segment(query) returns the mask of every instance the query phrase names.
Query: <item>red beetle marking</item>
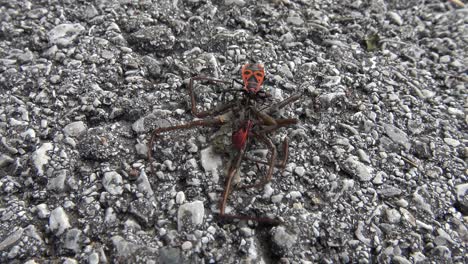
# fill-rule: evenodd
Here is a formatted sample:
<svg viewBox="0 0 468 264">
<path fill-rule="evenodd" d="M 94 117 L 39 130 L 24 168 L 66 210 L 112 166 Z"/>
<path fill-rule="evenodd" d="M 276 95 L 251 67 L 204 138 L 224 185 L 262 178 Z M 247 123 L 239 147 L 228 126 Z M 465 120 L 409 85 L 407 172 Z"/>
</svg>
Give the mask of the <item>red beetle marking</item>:
<svg viewBox="0 0 468 264">
<path fill-rule="evenodd" d="M 242 77 L 244 84 L 244 88 L 247 92 L 255 94 L 260 90 L 261 86 L 263 83 L 265 74 L 263 66 L 260 64 L 246 64 L 242 67 L 241 71 Z"/>
</svg>

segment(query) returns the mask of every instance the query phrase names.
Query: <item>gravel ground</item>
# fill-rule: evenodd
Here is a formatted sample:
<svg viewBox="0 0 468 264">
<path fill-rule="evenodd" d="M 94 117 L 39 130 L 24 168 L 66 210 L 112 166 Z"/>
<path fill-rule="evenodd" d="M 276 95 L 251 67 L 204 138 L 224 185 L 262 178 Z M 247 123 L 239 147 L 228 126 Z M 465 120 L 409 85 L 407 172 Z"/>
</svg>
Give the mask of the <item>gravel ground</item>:
<svg viewBox="0 0 468 264">
<path fill-rule="evenodd" d="M 97 0 L 93 1 L 51 0 L 0 0 L 0 178 L 0 263 L 427 263 L 466 263 L 468 196 L 467 165 L 467 32 L 468 10 L 450 1 L 282 0 L 259 1 L 247 0 Z M 214 135 L 230 135 L 221 129 L 203 128 L 171 133 L 157 141 L 154 151 L 155 176 L 151 174 L 146 156 L 149 133 L 153 128 L 193 121 L 186 89 L 189 78 L 198 75 L 240 80 L 240 67 L 247 62 L 262 62 L 266 70 L 265 86 L 277 101 L 296 93 L 302 93 L 301 99 L 286 108 L 279 116 L 299 118 L 299 124 L 271 133 L 270 138 L 278 146 L 286 135 L 290 140 L 290 156 L 285 172 L 276 171 L 272 182 L 258 190 L 250 189 L 233 192 L 228 203 L 228 211 L 250 215 L 269 216 L 283 220 L 285 224 L 270 227 L 247 221 L 221 222 L 215 217 L 229 155 L 213 148 Z M 213 85 L 199 85 L 198 99 L 202 107 L 212 107 L 224 101 Z M 257 172 L 245 162 L 241 181 L 254 182 Z M 257 155 L 266 155 L 265 146 L 253 144 Z M 223 145 L 220 151 L 228 152 L 231 147 Z"/>
</svg>

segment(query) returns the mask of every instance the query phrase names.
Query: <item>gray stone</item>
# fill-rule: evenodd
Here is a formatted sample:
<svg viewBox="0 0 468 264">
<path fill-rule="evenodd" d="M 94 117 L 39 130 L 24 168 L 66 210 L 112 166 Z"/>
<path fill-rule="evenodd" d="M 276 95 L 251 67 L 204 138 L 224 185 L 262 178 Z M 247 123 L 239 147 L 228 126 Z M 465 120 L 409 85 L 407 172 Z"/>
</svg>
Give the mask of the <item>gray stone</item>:
<svg viewBox="0 0 468 264">
<path fill-rule="evenodd" d="M 212 146 L 209 147 L 204 149 L 200 152 L 201 162 L 201 164 L 205 172 L 217 172 L 218 168 L 222 166 L 223 164 L 221 157 L 219 154 L 215 153 Z"/>
<path fill-rule="evenodd" d="M 0 242 L 0 252 L 7 250 L 9 248 L 18 242 L 18 240 L 22 237 L 24 230 L 23 228 L 19 227 L 5 238 L 4 240 Z"/>
<path fill-rule="evenodd" d="M 284 65 L 279 65 L 278 68 L 278 72 L 281 73 L 282 76 L 287 78 L 292 79 L 294 76 L 291 71 L 288 65 L 286 64 L 282 64 Z"/>
<path fill-rule="evenodd" d="M 332 93 L 327 93 L 320 95 L 318 99 L 320 102 L 320 107 L 323 109 L 327 109 L 333 106 L 333 105 L 336 101 L 340 99 L 345 98 L 346 94 L 343 92 L 334 92 Z M 323 83 L 322 86 L 331 87 L 335 85 L 334 82 L 339 81 L 337 76 L 335 80 L 331 80 L 327 83 Z"/>
<path fill-rule="evenodd" d="M 54 177 L 49 180 L 47 185 L 47 189 L 50 190 L 56 191 L 57 192 L 61 192 L 65 190 L 65 183 L 67 176 L 67 170 L 60 170 L 54 174 Z"/>
<path fill-rule="evenodd" d="M 280 226 L 273 228 L 271 232 L 272 234 L 273 249 L 273 253 L 276 255 L 281 256 L 285 254 L 290 251 L 292 247 L 296 244 L 297 240 L 297 235 L 288 232 L 284 226 Z"/>
<path fill-rule="evenodd" d="M 343 166 L 342 164 L 344 170 L 345 170 L 352 175 L 356 177 L 361 181 L 365 182 L 366 181 L 370 181 L 372 178 L 372 168 L 371 168 L 360 162 L 356 156 L 350 156 L 344 161 Z"/>
<path fill-rule="evenodd" d="M 468 215 L 468 183 L 464 183 L 455 186 L 456 193 L 457 203 L 459 206 L 460 210 L 464 215 Z"/>
<path fill-rule="evenodd" d="M 432 251 L 433 255 L 440 259 L 442 261 L 448 263 L 448 261 L 452 259 L 452 253 L 450 249 L 448 247 L 444 246 L 436 246 Z"/>
<path fill-rule="evenodd" d="M 19 63 L 22 64 L 26 64 L 30 62 L 34 59 L 34 55 L 30 50 L 26 49 L 25 51 L 20 54 L 18 54 L 17 58 Z"/>
<path fill-rule="evenodd" d="M 59 236 L 64 233 L 65 230 L 71 227 L 68 217 L 66 213 L 62 207 L 58 207 L 51 212 L 49 219 L 49 226 L 50 230 L 54 232 L 56 236 Z"/>
<path fill-rule="evenodd" d="M 14 159 L 9 156 L 5 154 L 0 154 L 0 168 L 6 167 L 7 166 L 13 163 L 14 161 Z"/>
<path fill-rule="evenodd" d="M 451 57 L 448 55 L 443 55 L 445 56 L 441 56 L 439 60 L 440 63 L 442 63 L 446 64 L 450 62 L 451 61 Z"/>
<path fill-rule="evenodd" d="M 62 24 L 58 25 L 55 27 L 50 31 L 49 31 L 47 35 L 49 39 L 49 42 L 53 45 L 57 45 L 61 46 L 66 47 L 72 44 L 75 39 L 79 36 L 81 32 L 85 30 L 85 28 L 81 25 L 77 23 L 78 24 Z"/>
<path fill-rule="evenodd" d="M 376 175 L 372 181 L 372 183 L 376 185 L 380 185 L 383 184 L 384 180 L 387 176 L 388 175 L 384 172 L 380 171 L 376 173 Z"/>
<path fill-rule="evenodd" d="M 457 147 L 461 144 L 460 143 L 458 140 L 450 138 L 444 138 L 444 142 L 448 145 L 452 147 Z"/>
<path fill-rule="evenodd" d="M 64 261 L 61 263 L 66 264 L 78 264 L 78 261 L 72 258 L 64 258 Z"/>
<path fill-rule="evenodd" d="M 246 4 L 245 0 L 224 0 L 225 5 L 231 5 L 244 6 Z"/>
<path fill-rule="evenodd" d="M 138 142 L 135 146 L 136 153 L 140 156 L 138 157 L 146 158 L 148 153 L 148 148 L 147 144 L 139 143 Z"/>
<path fill-rule="evenodd" d="M 31 158 L 36 170 L 38 175 L 41 176 L 44 174 L 43 166 L 47 164 L 48 163 L 50 158 L 47 153 L 47 152 L 52 150 L 54 148 L 53 147 L 52 143 L 47 142 L 47 143 L 42 144 L 40 148 L 39 148 L 32 154 Z"/>
<path fill-rule="evenodd" d="M 176 248 L 164 247 L 159 250 L 159 262 L 157 263 L 166 264 L 173 264 L 184 263 L 184 259 L 181 250 L 178 248 Z"/>
<path fill-rule="evenodd" d="M 390 139 L 394 142 L 402 146 L 407 150 L 409 150 L 411 146 L 407 134 L 398 128 L 392 125 L 388 124 L 384 124 L 383 127 L 384 125 L 385 132 Z"/>
<path fill-rule="evenodd" d="M 182 243 L 181 248 L 182 250 L 186 251 L 192 248 L 192 243 L 189 241 L 184 241 L 186 242 Z"/>
<path fill-rule="evenodd" d="M 175 199 L 175 200 L 177 204 L 181 204 L 185 202 L 185 196 L 184 192 L 181 191 L 177 193 Z"/>
<path fill-rule="evenodd" d="M 447 111 L 449 114 L 457 116 L 462 117 L 465 115 L 465 112 L 461 109 L 456 108 L 452 107 L 448 107 Z"/>
<path fill-rule="evenodd" d="M 292 191 L 289 193 L 289 197 L 294 200 L 302 198 L 302 196 L 301 192 L 297 191 Z"/>
<path fill-rule="evenodd" d="M 146 132 L 145 121 L 145 117 L 141 117 L 143 118 L 140 118 L 132 124 L 132 129 L 137 133 L 142 133 Z"/>
<path fill-rule="evenodd" d="M 427 258 L 422 252 L 412 252 L 410 255 L 410 256 L 413 260 L 413 263 L 425 263 L 425 262 Z"/>
<path fill-rule="evenodd" d="M 443 244 L 441 245 L 445 245 L 450 244 L 455 245 L 457 244 L 445 230 L 441 228 L 437 228 L 437 233 L 438 235 L 435 240 L 437 241 L 438 240 L 443 241 Z"/>
<path fill-rule="evenodd" d="M 156 200 L 155 199 L 154 192 L 149 181 L 146 173 L 145 170 L 141 170 L 140 172 L 140 176 L 138 178 L 136 182 L 137 183 L 137 187 L 139 192 L 144 194 L 146 198 L 152 202 L 153 203 L 155 203 Z"/>
<path fill-rule="evenodd" d="M 77 122 L 73 122 L 64 127 L 63 131 L 66 136 L 77 137 L 78 137 L 86 133 L 87 127 L 84 123 L 83 121 L 75 121 Z"/>
<path fill-rule="evenodd" d="M 304 176 L 305 172 L 305 168 L 301 166 L 299 166 L 294 169 L 294 173 L 300 177 Z"/>
<path fill-rule="evenodd" d="M 48 12 L 47 8 L 38 8 L 31 10 L 28 13 L 27 11 L 27 16 L 32 19 L 38 19 L 46 15 Z"/>
<path fill-rule="evenodd" d="M 139 221 L 138 222 L 145 225 L 146 226 L 151 226 L 154 222 L 154 218 L 156 211 L 156 209 L 153 202 L 152 204 L 148 199 L 142 197 L 140 198 L 135 200 L 130 203 L 129 209 L 129 213 L 130 213 L 136 217 Z"/>
<path fill-rule="evenodd" d="M 105 172 L 104 174 L 102 182 L 103 186 L 107 192 L 108 192 L 113 195 L 121 195 L 123 192 L 123 183 L 122 176 L 116 172 L 115 171 Z"/>
<path fill-rule="evenodd" d="M 79 253 L 80 251 L 80 240 L 82 233 L 82 231 L 76 228 L 72 228 L 74 229 L 70 229 L 66 232 L 64 244 L 64 248 L 71 250 L 76 253 Z"/>
<path fill-rule="evenodd" d="M 276 204 L 281 202 L 284 196 L 285 195 L 281 193 L 276 195 L 271 196 L 271 200 L 273 204 L 274 203 Z"/>
<path fill-rule="evenodd" d="M 49 217 L 50 213 L 50 212 L 48 208 L 47 204 L 46 204 L 43 203 L 36 206 L 37 213 L 39 218 L 43 219 Z"/>
<path fill-rule="evenodd" d="M 355 234 L 359 241 L 363 242 L 365 245 L 370 246 L 371 246 L 371 239 L 368 238 L 364 236 L 363 232 L 364 230 L 364 222 L 360 221 L 358 224 L 358 226 L 355 232 Z"/>
<path fill-rule="evenodd" d="M 399 264 L 411 264 L 412 262 L 402 256 L 394 256 L 392 260 L 394 262 L 392 263 Z"/>
<path fill-rule="evenodd" d="M 386 198 L 389 198 L 398 196 L 402 193 L 401 189 L 398 188 L 393 186 L 382 186 L 382 189 L 380 189 L 376 192 L 380 195 Z"/>
<path fill-rule="evenodd" d="M 395 224 L 399 223 L 401 219 L 401 215 L 398 210 L 394 209 L 388 209 L 384 212 L 386 212 L 387 221 L 390 223 Z"/>
<path fill-rule="evenodd" d="M 295 14 L 291 14 L 287 19 L 287 22 L 295 26 L 300 26 L 304 24 L 304 21 L 298 14 L 294 13 Z"/>
<path fill-rule="evenodd" d="M 179 231 L 184 230 L 193 226 L 194 227 L 202 224 L 203 223 L 204 215 L 204 206 L 202 201 L 193 201 L 195 202 L 183 204 L 179 207 L 177 216 L 178 220 L 178 229 Z"/>
<path fill-rule="evenodd" d="M 197 153 L 198 151 L 198 146 L 193 142 L 189 142 L 191 141 L 187 142 L 188 148 L 187 152 L 188 151 L 190 153 Z"/>
<path fill-rule="evenodd" d="M 128 39 L 132 45 L 136 45 L 141 48 L 145 50 L 153 52 L 158 51 L 165 51 L 169 50 L 173 47 L 175 42 L 175 38 L 170 28 L 161 24 L 157 26 L 152 26 L 143 28 L 131 34 Z"/>
<path fill-rule="evenodd" d="M 116 252 L 116 255 L 120 257 L 128 257 L 134 254 L 136 250 L 137 250 L 142 246 L 139 246 L 134 243 L 125 240 L 123 237 L 116 235 L 111 238 L 112 242 L 113 245 Z"/>
<path fill-rule="evenodd" d="M 99 14 L 98 10 L 93 6 L 95 5 L 87 5 L 87 6 L 84 13 L 84 17 L 87 19 L 91 19 L 95 17 Z"/>
<path fill-rule="evenodd" d="M 427 212 L 428 213 L 432 215 L 433 213 L 431 208 L 431 204 L 426 201 L 423 196 L 416 191 L 413 194 L 412 199 L 414 202 L 417 208 Z"/>
<path fill-rule="evenodd" d="M 358 156 L 361 161 L 366 163 L 368 164 L 372 163 L 371 162 L 368 155 L 367 154 L 364 150 L 360 149 L 358 149 L 357 152 Z"/>
<path fill-rule="evenodd" d="M 388 12 L 388 15 L 391 21 L 395 24 L 399 26 L 402 26 L 403 24 L 403 20 L 399 14 L 395 12 Z"/>
<path fill-rule="evenodd" d="M 99 254 L 96 252 L 94 252 L 88 255 L 88 264 L 99 264 Z"/>
<path fill-rule="evenodd" d="M 414 154 L 417 157 L 423 159 L 427 159 L 432 157 L 432 152 L 428 144 L 424 142 L 418 141 L 416 141 L 413 148 Z"/>
</svg>

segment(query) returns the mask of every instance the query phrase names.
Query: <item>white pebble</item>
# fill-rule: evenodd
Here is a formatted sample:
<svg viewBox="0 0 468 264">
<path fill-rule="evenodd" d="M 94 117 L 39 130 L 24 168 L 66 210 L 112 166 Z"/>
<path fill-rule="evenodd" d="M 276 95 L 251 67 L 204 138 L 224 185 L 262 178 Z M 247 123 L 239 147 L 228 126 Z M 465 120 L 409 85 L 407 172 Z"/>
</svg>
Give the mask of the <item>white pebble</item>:
<svg viewBox="0 0 468 264">
<path fill-rule="evenodd" d="M 71 227 L 68 217 L 66 213 L 62 207 L 58 207 L 51 212 L 49 219 L 49 228 L 58 236 L 62 234 L 65 230 Z"/>
<path fill-rule="evenodd" d="M 185 201 L 185 196 L 184 192 L 181 191 L 176 194 L 176 198 L 175 199 L 177 204 L 183 204 Z"/>
<path fill-rule="evenodd" d="M 183 243 L 181 247 L 183 251 L 184 250 L 188 250 L 192 248 L 192 243 L 189 241 L 187 241 Z"/>
<path fill-rule="evenodd" d="M 297 174 L 299 176 L 303 176 L 305 173 L 305 168 L 301 166 L 299 166 L 294 169 L 295 174 Z"/>
</svg>

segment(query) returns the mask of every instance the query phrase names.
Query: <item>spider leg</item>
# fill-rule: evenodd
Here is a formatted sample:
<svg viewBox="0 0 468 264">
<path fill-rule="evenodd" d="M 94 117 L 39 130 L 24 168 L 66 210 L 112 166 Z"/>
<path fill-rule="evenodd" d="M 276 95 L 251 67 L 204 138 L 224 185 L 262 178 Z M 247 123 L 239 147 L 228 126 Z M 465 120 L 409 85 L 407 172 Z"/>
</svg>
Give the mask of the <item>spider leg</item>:
<svg viewBox="0 0 468 264">
<path fill-rule="evenodd" d="M 282 173 L 284 171 L 289 154 L 289 149 L 288 151 L 289 145 L 288 139 L 286 136 L 284 140 L 283 139 L 282 150 L 282 160 L 278 160 L 276 164 L 273 166 L 280 168 Z M 255 163 L 257 164 L 255 165 L 261 164 L 268 165 L 268 162 L 255 158 L 251 157 L 246 155 L 245 158 Z"/>
<path fill-rule="evenodd" d="M 262 127 L 264 128 L 253 135 L 258 138 L 266 144 L 274 156 L 273 160 L 264 161 L 246 156 L 246 158 L 254 162 L 262 164 L 269 165 L 269 168 L 264 180 L 257 184 L 250 185 L 239 187 L 239 189 L 242 189 L 254 187 L 259 187 L 265 184 L 271 180 L 272 175 L 272 171 L 274 167 L 278 167 L 281 169 L 281 173 L 284 171 L 288 157 L 289 153 L 289 144 L 287 136 L 283 141 L 282 148 L 283 158 L 278 164 L 276 160 L 276 148 L 269 138 L 265 136 L 266 133 L 274 131 L 282 127 L 292 125 L 297 123 L 299 121 L 296 119 L 275 119 L 263 113 L 263 115 L 259 115 L 260 112 L 253 111 L 259 117 L 267 116 L 266 122 L 275 124 Z M 273 120 L 275 122 L 271 122 L 269 119 Z"/>
<path fill-rule="evenodd" d="M 152 155 L 153 150 L 154 142 L 158 136 L 162 133 L 177 130 L 183 130 L 201 126 L 204 127 L 215 126 L 219 126 L 226 122 L 222 116 L 211 119 L 203 120 L 198 120 L 183 124 L 174 126 L 157 128 L 152 131 L 150 140 L 149 140 L 147 153 L 147 157 L 150 164 L 151 172 L 152 175 L 155 175 L 154 168 L 152 163 L 153 159 Z"/>
<path fill-rule="evenodd" d="M 245 151 L 244 149 L 243 149 L 239 151 L 231 165 L 228 171 L 224 189 L 220 203 L 220 216 L 224 216 L 225 214 L 226 202 L 227 204 L 228 197 L 231 192 L 232 183 L 233 179 L 238 172 L 240 168 L 240 164 L 244 155 Z"/>
<path fill-rule="evenodd" d="M 191 108 L 193 115 L 199 118 L 202 118 L 211 115 L 215 115 L 223 113 L 227 111 L 231 108 L 236 105 L 234 102 L 220 105 L 212 109 L 205 111 L 201 111 L 200 113 L 197 109 L 197 104 L 195 98 L 194 90 L 193 86 L 195 81 L 202 80 L 204 80 L 216 83 L 232 84 L 232 82 L 231 81 L 227 81 L 211 78 L 197 76 L 199 77 L 194 77 L 190 79 L 188 87 L 189 92 L 191 99 Z"/>
<path fill-rule="evenodd" d="M 268 148 L 271 154 L 269 160 L 265 163 L 267 163 L 268 167 L 267 171 L 263 179 L 259 182 L 255 184 L 243 186 L 239 187 L 239 189 L 253 188 L 257 188 L 262 186 L 271 181 L 272 176 L 273 174 L 273 170 L 275 166 L 277 154 L 277 151 L 275 146 L 270 139 L 263 134 L 254 133 L 254 136 L 258 138 L 267 145 Z"/>
<path fill-rule="evenodd" d="M 226 214 L 225 211 L 229 195 L 231 192 L 233 179 L 240 169 L 241 162 L 245 154 L 246 147 L 245 147 L 239 151 L 231 165 L 229 169 L 226 181 L 225 186 L 220 202 L 220 207 L 219 205 L 220 210 L 219 217 L 225 219 L 233 219 L 246 220 L 250 220 L 269 225 L 278 225 L 282 223 L 282 221 L 265 217 L 257 217 L 242 215 L 236 215 Z"/>
<path fill-rule="evenodd" d="M 275 104 L 274 104 L 268 108 L 265 112 L 269 114 L 275 113 L 289 104 L 294 102 L 298 100 L 302 95 L 299 93 L 291 96 L 282 101 Z"/>
</svg>

